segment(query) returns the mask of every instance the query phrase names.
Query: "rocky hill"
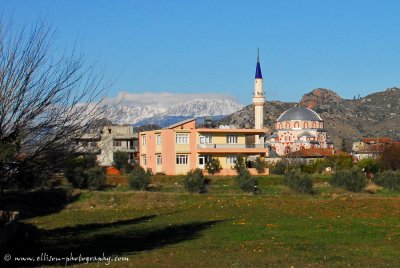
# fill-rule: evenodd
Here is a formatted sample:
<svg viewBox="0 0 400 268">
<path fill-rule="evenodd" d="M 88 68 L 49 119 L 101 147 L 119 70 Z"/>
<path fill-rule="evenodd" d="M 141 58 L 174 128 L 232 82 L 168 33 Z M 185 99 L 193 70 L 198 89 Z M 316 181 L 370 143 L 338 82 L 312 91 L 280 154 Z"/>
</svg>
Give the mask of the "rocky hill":
<svg viewBox="0 0 400 268">
<path fill-rule="evenodd" d="M 349 100 L 341 98 L 338 94 L 330 90 L 318 88 L 304 95 L 299 103 L 288 103 L 276 101 L 267 101 L 264 106 L 264 125 L 269 128 L 271 132 L 274 131 L 274 123 L 281 113 L 290 108 L 296 105 L 310 108 L 316 111 L 323 118 L 328 135 L 337 147 L 342 148 L 344 143 L 347 149 L 351 148 L 351 143 L 355 140 L 365 137 L 390 137 L 396 139 L 400 139 L 400 88 L 391 88 L 384 91 L 371 94 L 361 98 Z M 248 128 L 254 126 L 254 110 L 252 104 L 245 107 L 241 110 L 223 119 L 220 123 L 227 124 L 234 124 Z"/>
</svg>

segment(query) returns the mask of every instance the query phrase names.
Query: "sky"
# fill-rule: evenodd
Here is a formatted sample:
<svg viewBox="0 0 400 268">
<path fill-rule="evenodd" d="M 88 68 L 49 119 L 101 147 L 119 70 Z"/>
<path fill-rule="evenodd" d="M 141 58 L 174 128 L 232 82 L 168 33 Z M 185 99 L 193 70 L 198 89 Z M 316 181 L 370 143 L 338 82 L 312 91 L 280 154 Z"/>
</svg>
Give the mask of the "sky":
<svg viewBox="0 0 400 268">
<path fill-rule="evenodd" d="M 316 88 L 327 88 L 335 91 L 344 98 L 351 98 L 358 93 L 362 96 L 394 86 L 400 86 L 400 1 L 378 0 L 303 0 L 257 1 L 209 0 L 187 1 L 117 0 L 113 1 L 91 0 L 35 0 L 0 0 L 0 9 L 6 19 L 12 18 L 15 25 L 29 25 L 43 18 L 56 30 L 55 47 L 61 50 L 72 47 L 77 44 L 87 63 L 94 64 L 113 84 L 108 92 L 109 98 L 118 98 L 121 94 L 139 96 L 151 93 L 172 93 L 178 96 L 194 94 L 229 96 L 246 105 L 251 103 L 257 54 L 259 48 L 266 97 L 270 100 L 299 101 L 302 95 Z"/>
</svg>

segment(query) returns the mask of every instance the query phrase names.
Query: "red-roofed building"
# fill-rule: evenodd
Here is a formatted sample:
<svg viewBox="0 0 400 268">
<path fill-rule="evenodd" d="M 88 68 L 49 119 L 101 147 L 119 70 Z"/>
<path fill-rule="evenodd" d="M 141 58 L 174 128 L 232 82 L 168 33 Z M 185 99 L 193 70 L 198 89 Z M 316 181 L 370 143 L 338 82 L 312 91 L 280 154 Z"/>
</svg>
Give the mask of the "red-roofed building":
<svg viewBox="0 0 400 268">
<path fill-rule="evenodd" d="M 390 138 L 384 137 L 382 138 L 363 138 L 361 141 L 353 143 L 353 153 L 355 157 L 359 160 L 366 158 L 376 158 L 380 156 L 386 147 L 391 145 L 394 144 L 399 144 L 400 142 L 395 141 Z"/>
<path fill-rule="evenodd" d="M 345 156 L 349 156 L 351 155 L 338 149 L 328 148 L 311 148 L 309 149 L 302 149 L 289 154 L 288 157 L 291 158 L 301 158 L 307 160 L 307 162 L 312 162 L 317 159 L 323 159 L 328 158 L 333 156 L 337 156 L 341 155 Z"/>
</svg>

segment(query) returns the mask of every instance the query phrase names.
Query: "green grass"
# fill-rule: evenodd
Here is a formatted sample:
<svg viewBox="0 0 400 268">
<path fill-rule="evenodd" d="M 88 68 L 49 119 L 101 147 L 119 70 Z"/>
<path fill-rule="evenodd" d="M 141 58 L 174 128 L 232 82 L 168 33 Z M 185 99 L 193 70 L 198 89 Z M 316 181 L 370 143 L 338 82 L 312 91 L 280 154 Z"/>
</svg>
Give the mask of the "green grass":
<svg viewBox="0 0 400 268">
<path fill-rule="evenodd" d="M 129 262 L 111 262 L 110 267 L 299 267 L 341 267 L 345 266 L 364 267 L 396 267 L 400 262 L 400 193 L 378 190 L 376 194 L 361 193 L 355 194 L 326 185 L 326 177 L 313 178 L 318 181 L 315 195 L 300 195 L 282 185 L 282 176 L 257 177 L 264 194 L 256 196 L 242 193 L 236 186 L 232 177 L 211 177 L 210 194 L 187 194 L 181 186 L 181 177 L 160 176 L 156 181 L 161 187 L 159 192 L 134 192 L 123 186 L 103 192 L 81 192 L 77 200 L 57 213 L 29 218 L 23 221 L 28 227 L 37 228 L 31 240 L 24 238 L 11 249 L 23 254 L 38 254 L 43 251 L 58 257 L 72 252 L 81 256 L 110 255 L 125 256 L 129 258 Z M 97 261 L 88 265 L 81 263 L 82 267 L 97 267 Z M 57 261 L 46 265 L 61 265 Z"/>
</svg>

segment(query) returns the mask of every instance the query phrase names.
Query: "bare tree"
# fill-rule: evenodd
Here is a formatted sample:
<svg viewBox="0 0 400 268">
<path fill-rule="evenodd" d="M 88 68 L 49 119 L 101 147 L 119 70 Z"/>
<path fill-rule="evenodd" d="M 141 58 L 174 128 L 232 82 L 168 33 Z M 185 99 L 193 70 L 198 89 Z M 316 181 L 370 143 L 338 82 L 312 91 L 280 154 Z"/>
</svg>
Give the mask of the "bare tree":
<svg viewBox="0 0 400 268">
<path fill-rule="evenodd" d="M 105 89 L 102 77 L 95 74 L 93 66 L 85 67 L 82 55 L 75 55 L 74 51 L 68 56 L 64 54 L 57 58 L 53 49 L 54 33 L 46 23 L 40 22 L 30 28 L 26 27 L 16 32 L 11 23 L 5 23 L 0 18 L 0 191 L 23 180 L 29 181 L 27 174 L 34 175 L 53 171 L 61 161 L 75 150 L 75 140 L 90 127 L 99 114 L 99 100 Z"/>
</svg>

